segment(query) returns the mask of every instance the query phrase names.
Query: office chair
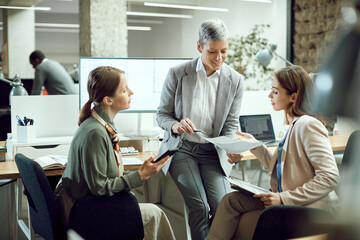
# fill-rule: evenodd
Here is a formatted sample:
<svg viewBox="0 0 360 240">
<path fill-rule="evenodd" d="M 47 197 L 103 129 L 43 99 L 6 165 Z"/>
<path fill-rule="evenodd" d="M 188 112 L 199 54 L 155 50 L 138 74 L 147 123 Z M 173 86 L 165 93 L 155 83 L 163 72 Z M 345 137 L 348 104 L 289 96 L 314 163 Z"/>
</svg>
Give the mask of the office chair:
<svg viewBox="0 0 360 240">
<path fill-rule="evenodd" d="M 328 220 L 326 223 L 330 223 L 329 221 L 335 217 L 330 212 L 320 209 L 299 206 L 279 205 L 275 205 L 267 208 L 262 212 L 257 223 L 253 237 L 253 240 L 273 239 L 279 240 L 296 238 L 321 234 L 329 232 L 329 225 L 323 223 Z"/>
<path fill-rule="evenodd" d="M 350 135 L 345 149 L 341 164 L 340 170 L 342 173 L 342 169 L 346 169 L 349 165 L 353 154 L 354 154 L 354 149 L 356 149 L 356 145 L 355 145 L 358 140 L 360 144 L 360 130 L 356 130 Z"/>
<path fill-rule="evenodd" d="M 56 239 L 66 239 L 65 231 L 62 228 L 54 196 L 52 190 L 43 170 L 38 163 L 19 153 L 15 155 L 15 161 L 17 166 L 25 189 L 24 192 L 27 197 L 30 214 L 30 218 L 32 226 L 35 232 L 45 239 L 49 240 Z"/>
<path fill-rule="evenodd" d="M 69 226 L 82 237 L 87 240 L 96 239 L 144 239 L 144 232 L 141 215 L 138 202 L 132 193 L 126 191 L 122 191 L 111 196 L 87 196 L 76 201 L 70 212 Z"/>
</svg>

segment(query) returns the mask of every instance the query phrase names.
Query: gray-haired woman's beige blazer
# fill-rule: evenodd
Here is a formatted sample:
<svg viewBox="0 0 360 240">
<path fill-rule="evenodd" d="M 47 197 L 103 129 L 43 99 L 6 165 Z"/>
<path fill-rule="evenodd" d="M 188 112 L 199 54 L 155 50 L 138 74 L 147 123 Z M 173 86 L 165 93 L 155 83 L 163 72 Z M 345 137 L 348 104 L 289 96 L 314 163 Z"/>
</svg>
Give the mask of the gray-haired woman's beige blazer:
<svg viewBox="0 0 360 240">
<path fill-rule="evenodd" d="M 339 200 L 333 188 L 339 183 L 339 173 L 325 126 L 318 120 L 308 115 L 304 115 L 294 119 L 289 128 L 288 135 L 284 145 L 281 157 L 282 167 L 282 177 L 281 181 L 283 192 L 280 193 L 282 201 L 285 205 L 294 205 L 305 206 L 329 210 L 334 213 L 337 209 L 339 204 Z M 263 164 L 269 169 L 270 183 L 273 192 L 277 192 L 277 179 L 276 164 L 278 155 L 277 150 L 272 154 L 266 147 L 262 146 L 251 151 L 259 160 Z"/>
</svg>

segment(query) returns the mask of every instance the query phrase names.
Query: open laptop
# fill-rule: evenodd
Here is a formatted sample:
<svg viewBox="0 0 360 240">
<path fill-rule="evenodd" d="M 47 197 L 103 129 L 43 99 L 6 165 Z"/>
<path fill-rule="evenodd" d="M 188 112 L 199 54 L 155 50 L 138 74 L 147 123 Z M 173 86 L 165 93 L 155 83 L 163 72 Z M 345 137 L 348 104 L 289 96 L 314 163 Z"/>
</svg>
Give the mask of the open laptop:
<svg viewBox="0 0 360 240">
<path fill-rule="evenodd" d="M 239 119 L 241 131 L 244 132 L 252 134 L 256 139 L 261 141 L 267 146 L 276 146 L 280 143 L 276 139 L 270 114 L 263 114 L 261 115 L 242 115 Z"/>
</svg>

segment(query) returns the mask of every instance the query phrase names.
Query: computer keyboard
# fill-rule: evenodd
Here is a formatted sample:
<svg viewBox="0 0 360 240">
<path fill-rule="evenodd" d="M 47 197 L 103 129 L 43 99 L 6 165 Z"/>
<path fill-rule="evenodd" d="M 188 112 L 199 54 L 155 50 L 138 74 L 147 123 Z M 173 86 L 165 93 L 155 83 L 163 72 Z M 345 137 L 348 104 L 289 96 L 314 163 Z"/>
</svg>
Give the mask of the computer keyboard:
<svg viewBox="0 0 360 240">
<path fill-rule="evenodd" d="M 139 154 L 139 151 L 137 150 L 133 147 L 120 147 L 121 153 L 123 155 L 135 155 Z"/>
</svg>

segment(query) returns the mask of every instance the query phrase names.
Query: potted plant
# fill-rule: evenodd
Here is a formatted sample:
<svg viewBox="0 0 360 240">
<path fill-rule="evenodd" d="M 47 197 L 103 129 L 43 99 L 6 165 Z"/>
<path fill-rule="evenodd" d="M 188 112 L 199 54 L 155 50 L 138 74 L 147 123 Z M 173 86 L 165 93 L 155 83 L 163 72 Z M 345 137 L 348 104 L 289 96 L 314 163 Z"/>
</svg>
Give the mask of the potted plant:
<svg viewBox="0 0 360 240">
<path fill-rule="evenodd" d="M 268 40 L 260 36 L 264 33 L 264 28 L 268 28 L 271 26 L 268 24 L 260 24 L 258 25 L 254 25 L 249 34 L 244 36 L 237 36 L 229 39 L 229 48 L 226 63 L 237 71 L 245 77 L 245 90 L 269 90 L 269 81 L 268 81 L 271 76 L 273 69 L 265 67 L 258 63 L 255 59 L 255 55 L 261 50 L 269 46 Z"/>
</svg>

